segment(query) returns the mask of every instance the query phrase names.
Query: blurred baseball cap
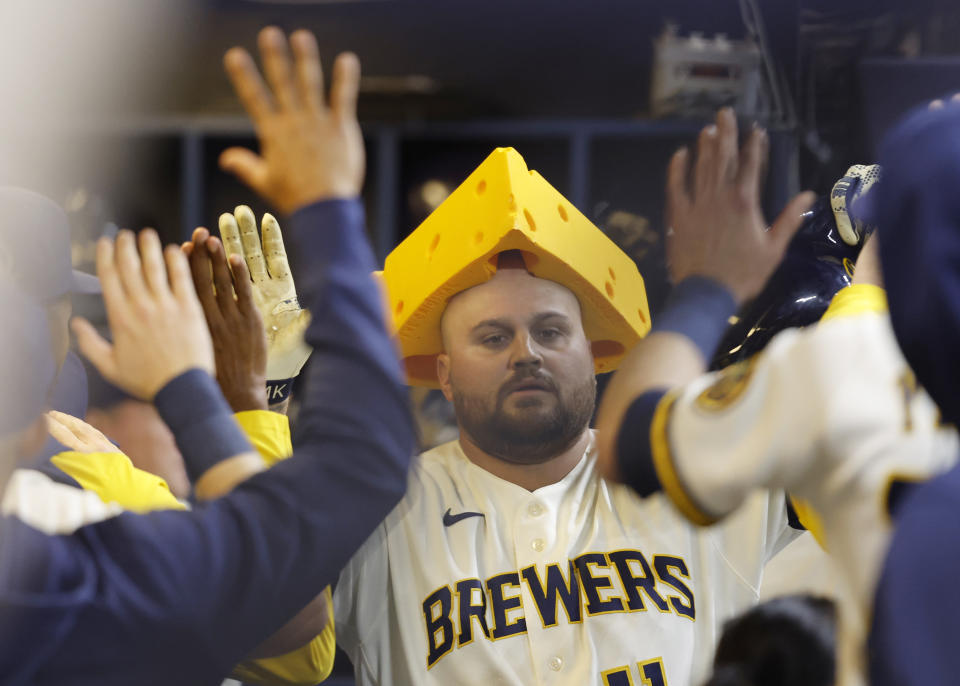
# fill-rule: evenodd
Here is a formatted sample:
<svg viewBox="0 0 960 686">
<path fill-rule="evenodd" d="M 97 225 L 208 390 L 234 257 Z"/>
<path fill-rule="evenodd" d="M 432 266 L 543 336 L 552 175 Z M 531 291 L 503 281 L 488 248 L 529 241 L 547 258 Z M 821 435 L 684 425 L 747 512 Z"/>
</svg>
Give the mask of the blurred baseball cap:
<svg viewBox="0 0 960 686">
<path fill-rule="evenodd" d="M 862 244 L 850 245 L 841 239 L 836 217 L 829 197 L 820 197 L 803 216 L 804 220 L 788 247 L 783 259 L 761 292 L 741 308 L 715 352 L 710 369 L 717 370 L 758 354 L 781 330 L 807 326 L 819 321 L 837 292 L 851 283 L 854 265 Z"/>
<path fill-rule="evenodd" d="M 69 294 L 88 294 L 101 292 L 99 281 L 94 275 L 74 270 L 71 263 L 70 228 L 66 214 L 55 202 L 36 192 L 16 187 L 0 187 L 0 272 L 20 290 L 45 304 Z"/>
<path fill-rule="evenodd" d="M 14 285 L 0 279 L 0 321 L 4 321 L 4 328 L 0 335 L 0 375 L 8 391 L 0 402 L 0 436 L 12 435 L 28 427 L 47 409 L 48 396 L 56 374 L 56 367 L 49 336 L 49 328 L 45 311 L 31 298 L 27 297 Z"/>
</svg>

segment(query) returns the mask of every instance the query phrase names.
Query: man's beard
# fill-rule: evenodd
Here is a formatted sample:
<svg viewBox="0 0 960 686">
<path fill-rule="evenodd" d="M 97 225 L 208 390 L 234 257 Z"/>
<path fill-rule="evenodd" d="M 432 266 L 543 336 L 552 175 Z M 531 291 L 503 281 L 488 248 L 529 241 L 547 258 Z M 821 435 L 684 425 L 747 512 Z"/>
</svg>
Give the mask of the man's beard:
<svg viewBox="0 0 960 686">
<path fill-rule="evenodd" d="M 596 396 L 596 379 L 591 375 L 567 394 L 562 394 L 551 384 L 551 389 L 556 398 L 556 404 L 550 413 L 527 417 L 507 413 L 503 407 L 509 393 L 499 393 L 493 410 L 486 399 L 466 396 L 453 385 L 453 401 L 458 423 L 477 447 L 493 457 L 517 464 L 537 464 L 546 462 L 560 455 L 577 441 L 593 416 Z M 541 379 L 544 377 L 526 377 Z"/>
</svg>

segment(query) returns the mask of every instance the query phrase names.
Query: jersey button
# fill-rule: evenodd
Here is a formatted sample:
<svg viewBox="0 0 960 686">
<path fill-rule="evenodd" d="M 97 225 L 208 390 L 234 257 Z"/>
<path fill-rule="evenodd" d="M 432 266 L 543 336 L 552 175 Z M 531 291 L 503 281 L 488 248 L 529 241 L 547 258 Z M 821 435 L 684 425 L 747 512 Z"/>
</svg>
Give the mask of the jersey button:
<svg viewBox="0 0 960 686">
<path fill-rule="evenodd" d="M 543 512 L 543 507 L 539 503 L 533 502 L 528 507 L 528 514 L 532 517 L 536 517 L 540 516 Z"/>
<path fill-rule="evenodd" d="M 542 552 L 545 547 L 545 542 L 542 538 L 537 538 L 532 541 L 531 546 L 534 551 L 538 552 Z"/>
<path fill-rule="evenodd" d="M 556 671 L 560 671 L 563 666 L 563 660 L 559 656 L 555 656 L 549 659 L 548 665 L 551 670 Z"/>
</svg>

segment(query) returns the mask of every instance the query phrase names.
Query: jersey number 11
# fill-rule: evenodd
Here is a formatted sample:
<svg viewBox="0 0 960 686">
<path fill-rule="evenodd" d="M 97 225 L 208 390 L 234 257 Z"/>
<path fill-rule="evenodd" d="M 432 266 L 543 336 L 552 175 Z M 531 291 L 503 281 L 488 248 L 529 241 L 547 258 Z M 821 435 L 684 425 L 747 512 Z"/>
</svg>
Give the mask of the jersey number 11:
<svg viewBox="0 0 960 686">
<path fill-rule="evenodd" d="M 668 686 L 663 666 L 662 658 L 658 658 L 637 663 L 640 677 L 640 685 L 645 686 Z M 601 673 L 604 686 L 636 686 L 628 664 L 614 669 L 605 671 Z"/>
</svg>

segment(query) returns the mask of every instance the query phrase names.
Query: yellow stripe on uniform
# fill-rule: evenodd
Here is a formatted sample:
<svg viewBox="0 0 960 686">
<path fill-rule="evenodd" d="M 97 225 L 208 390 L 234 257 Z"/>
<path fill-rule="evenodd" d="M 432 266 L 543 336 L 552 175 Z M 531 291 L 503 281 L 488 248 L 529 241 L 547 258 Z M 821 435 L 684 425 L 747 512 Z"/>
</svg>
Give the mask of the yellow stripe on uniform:
<svg viewBox="0 0 960 686">
<path fill-rule="evenodd" d="M 813 536 L 823 550 L 827 551 L 824 532 L 824 527 L 821 519 L 819 515 L 810 503 L 802 499 L 791 496 L 789 496 L 798 520 Z"/>
<path fill-rule="evenodd" d="M 686 518 L 696 524 L 706 526 L 714 523 L 719 519 L 708 514 L 696 504 L 683 486 L 681 479 L 676 471 L 670 448 L 667 430 L 670 413 L 677 397 L 675 391 L 666 395 L 657 406 L 651 423 L 650 438 L 654 467 L 661 484 L 670 499 Z"/>
<path fill-rule="evenodd" d="M 272 411 L 256 410 L 235 413 L 235 417 L 241 428 L 257 451 L 263 458 L 268 467 L 272 466 L 281 460 L 290 457 L 293 453 L 289 425 L 288 416 Z"/>
<path fill-rule="evenodd" d="M 235 667 L 231 676 L 245 682 L 265 686 L 312 686 L 326 679 L 332 671 L 336 646 L 332 596 L 329 585 L 324 591 L 327 597 L 328 621 L 322 633 L 305 646 L 280 656 L 249 661 Z"/>
<path fill-rule="evenodd" d="M 878 286 L 870 284 L 855 284 L 846 287 L 837 292 L 833 298 L 829 307 L 820 320 L 825 321 L 836 318 L 869 313 L 886 313 L 888 309 L 886 294 L 884 289 Z"/>
<path fill-rule="evenodd" d="M 83 453 L 69 451 L 54 455 L 50 462 L 77 481 L 84 490 L 94 492 L 106 503 L 116 503 L 125 510 L 140 513 L 166 509 L 182 510 L 186 507 L 173 495 L 164 479 L 135 467 L 129 458 L 120 452 L 110 453 Z"/>
</svg>

